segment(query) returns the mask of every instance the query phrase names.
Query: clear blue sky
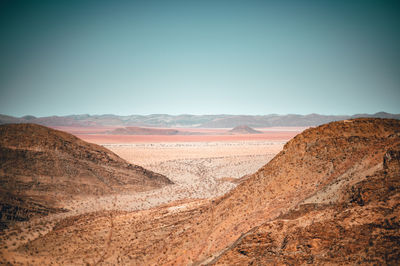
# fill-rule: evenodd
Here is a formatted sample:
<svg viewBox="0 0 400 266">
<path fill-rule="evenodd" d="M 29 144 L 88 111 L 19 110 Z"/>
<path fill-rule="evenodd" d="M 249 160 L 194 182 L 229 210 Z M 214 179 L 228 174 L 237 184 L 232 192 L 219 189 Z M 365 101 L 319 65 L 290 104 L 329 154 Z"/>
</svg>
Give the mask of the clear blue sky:
<svg viewBox="0 0 400 266">
<path fill-rule="evenodd" d="M 0 1 L 0 113 L 19 116 L 30 114 L 38 116 L 75 114 L 99 114 L 110 113 L 123 115 L 160 113 L 177 114 L 183 113 L 200 114 L 241 114 L 298 113 L 345 114 L 385 112 L 400 113 L 400 1 L 234 1 L 199 1 L 13 1 Z"/>
</svg>

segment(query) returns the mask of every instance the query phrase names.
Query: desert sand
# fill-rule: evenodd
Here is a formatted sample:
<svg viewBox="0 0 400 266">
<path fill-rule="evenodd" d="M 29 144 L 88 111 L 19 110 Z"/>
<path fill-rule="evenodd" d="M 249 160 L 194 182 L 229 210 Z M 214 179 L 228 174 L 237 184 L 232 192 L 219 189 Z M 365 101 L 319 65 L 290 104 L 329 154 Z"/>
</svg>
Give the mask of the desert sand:
<svg viewBox="0 0 400 266">
<path fill-rule="evenodd" d="M 206 143 L 202 142 L 182 143 L 162 143 L 150 144 L 146 143 L 132 144 L 109 144 L 104 146 L 129 162 L 134 163 L 156 172 L 168 176 L 175 184 L 158 189 L 144 192 L 90 198 L 68 202 L 66 208 L 71 209 L 77 214 L 93 211 L 111 210 L 130 211 L 146 209 L 178 200 L 191 199 L 200 199 L 216 197 L 224 194 L 236 186 L 236 182 L 232 181 L 253 173 L 270 160 L 282 149 L 284 142 L 267 142 L 250 141 L 246 142 L 218 142 Z"/>
</svg>

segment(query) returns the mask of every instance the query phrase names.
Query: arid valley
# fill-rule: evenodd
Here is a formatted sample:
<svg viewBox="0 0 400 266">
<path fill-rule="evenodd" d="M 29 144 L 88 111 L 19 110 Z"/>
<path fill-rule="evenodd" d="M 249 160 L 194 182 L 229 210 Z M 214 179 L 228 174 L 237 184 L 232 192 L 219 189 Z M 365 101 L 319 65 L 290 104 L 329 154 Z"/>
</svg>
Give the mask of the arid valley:
<svg viewBox="0 0 400 266">
<path fill-rule="evenodd" d="M 138 1 L 63 1 L 3 0 L 0 6 L 0 265 L 139 265 L 195 266 L 206 265 L 400 265 L 400 1 L 371 1 L 349 0 L 323 1 L 242 1 L 224 0 L 178 1 Z"/>
<path fill-rule="evenodd" d="M 301 127 L 269 128 L 259 135 L 247 134 L 224 135 L 225 129 L 196 129 L 196 131 L 207 132 L 207 135 L 189 135 L 179 136 L 157 135 L 108 135 L 103 133 L 113 127 L 55 127 L 58 129 L 67 131 L 78 136 L 82 139 L 99 144 L 113 152 L 130 163 L 142 166 L 147 169 L 169 177 L 174 184 L 157 189 L 140 192 L 132 191 L 101 196 L 82 196 L 69 200 L 65 200 L 58 204 L 68 211 L 45 216 L 34 217 L 28 221 L 18 223 L 3 232 L 1 236 L 2 251 L 4 262 L 14 263 L 39 263 L 44 257 L 32 258 L 19 254 L 16 250 L 27 243 L 52 231 L 57 224 L 65 218 L 92 213 L 102 213 L 106 211 L 121 212 L 129 212 L 152 209 L 158 206 L 168 206 L 175 212 L 193 205 L 195 206 L 215 197 L 223 195 L 247 178 L 275 156 L 289 139 L 303 130 Z"/>
<path fill-rule="evenodd" d="M 114 127 L 58 127 L 61 131 L 33 124 L 13 124 L 1 126 L 2 225 L 0 248 L 2 263 L 14 265 L 38 264 L 139 265 L 195 265 L 216 264 L 220 265 L 273 264 L 396 264 L 399 259 L 399 161 L 400 127 L 399 120 L 387 119 L 362 118 L 329 123 L 318 127 L 305 128 L 297 127 L 262 128 L 252 129 L 244 125 L 233 129 L 178 129 L 170 136 L 171 130 L 130 128 L 130 134 L 110 134 Z M 148 133 L 132 135 L 133 130 Z M 176 132 L 199 132 L 194 134 Z"/>
</svg>

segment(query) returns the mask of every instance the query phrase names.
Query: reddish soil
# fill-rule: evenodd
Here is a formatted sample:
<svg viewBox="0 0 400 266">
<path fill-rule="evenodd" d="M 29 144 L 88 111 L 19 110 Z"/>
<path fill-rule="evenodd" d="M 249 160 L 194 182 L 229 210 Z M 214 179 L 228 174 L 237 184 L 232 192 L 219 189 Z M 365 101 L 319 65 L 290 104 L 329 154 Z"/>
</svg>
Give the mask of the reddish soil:
<svg viewBox="0 0 400 266">
<path fill-rule="evenodd" d="M 160 142 L 207 142 L 230 141 L 247 141 L 254 140 L 258 141 L 265 140 L 277 141 L 280 140 L 284 141 L 288 140 L 292 138 L 300 132 L 294 131 L 292 132 L 267 132 L 263 134 L 259 134 L 227 135 L 116 135 L 94 134 L 74 134 L 78 137 L 86 141 L 98 144 L 125 143 Z"/>
<path fill-rule="evenodd" d="M 118 128 L 120 126 L 98 126 L 84 127 L 64 126 L 50 126 L 50 128 L 51 128 L 67 132 L 73 134 L 99 134 L 104 133 L 111 130 Z"/>
<path fill-rule="evenodd" d="M 197 132 L 206 134 L 204 135 L 113 135 L 105 134 L 105 132 L 118 128 L 118 126 L 96 127 L 83 127 L 61 126 L 53 127 L 53 128 L 68 132 L 86 141 L 98 144 L 127 143 L 138 143 L 161 142 L 207 142 L 230 141 L 287 141 L 294 137 L 305 129 L 304 127 L 274 127 L 258 129 L 264 133 L 262 134 L 241 134 L 231 135 L 225 134 L 231 129 L 221 128 L 172 128 L 184 132 Z M 167 129 L 165 128 L 156 128 L 159 129 Z"/>
</svg>

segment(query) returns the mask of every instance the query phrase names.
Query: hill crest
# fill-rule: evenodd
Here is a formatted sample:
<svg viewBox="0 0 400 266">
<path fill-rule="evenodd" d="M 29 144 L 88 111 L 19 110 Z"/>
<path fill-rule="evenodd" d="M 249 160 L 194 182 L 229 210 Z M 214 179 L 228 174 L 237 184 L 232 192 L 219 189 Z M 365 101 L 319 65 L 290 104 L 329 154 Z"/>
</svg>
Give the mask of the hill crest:
<svg viewBox="0 0 400 266">
<path fill-rule="evenodd" d="M 102 195 L 125 191 L 140 191 L 162 187 L 172 183 L 167 177 L 145 169 L 137 165 L 132 165 L 104 147 L 84 141 L 68 133 L 52 129 L 35 124 L 10 124 L 0 126 L 0 190 L 8 192 L 9 197 L 2 197 L 1 208 L 9 211 L 10 220 L 22 206 L 15 203 L 24 203 L 27 197 L 34 201 L 30 206 L 41 206 L 50 210 L 60 206 L 58 202 L 76 197 L 85 197 L 91 195 Z M 36 212 L 36 208 L 30 209 L 26 208 L 26 216 Z M 7 219 L 5 214 L 1 219 Z"/>
</svg>

